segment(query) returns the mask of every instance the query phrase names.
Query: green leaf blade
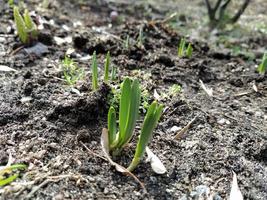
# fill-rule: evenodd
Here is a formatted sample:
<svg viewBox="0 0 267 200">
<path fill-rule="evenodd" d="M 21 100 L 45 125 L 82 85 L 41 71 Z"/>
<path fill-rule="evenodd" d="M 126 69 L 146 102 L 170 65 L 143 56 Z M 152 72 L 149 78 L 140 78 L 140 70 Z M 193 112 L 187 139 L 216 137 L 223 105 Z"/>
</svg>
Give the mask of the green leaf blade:
<svg viewBox="0 0 267 200">
<path fill-rule="evenodd" d="M 38 35 L 37 27 L 35 23 L 33 21 L 27 9 L 24 12 L 24 22 L 27 29 L 28 34 L 30 34 L 32 38 L 32 39 L 36 39 Z"/>
<path fill-rule="evenodd" d="M 115 142 L 116 138 L 117 131 L 116 118 L 116 113 L 114 107 L 111 106 L 108 113 L 108 124 L 109 140 L 109 144 L 111 147 L 114 142 Z"/>
<path fill-rule="evenodd" d="M 110 53 L 109 50 L 106 56 L 105 66 L 104 73 L 104 82 L 107 83 L 109 79 L 109 73 L 110 59 Z"/>
<path fill-rule="evenodd" d="M 125 136 L 125 134 L 127 123 L 129 112 L 130 103 L 129 101 L 131 98 L 131 80 L 128 78 L 126 78 L 123 83 L 122 85 L 121 94 L 120 104 L 119 113 L 119 143 L 121 143 L 121 142 Z"/>
<path fill-rule="evenodd" d="M 21 42 L 25 44 L 29 42 L 28 39 L 28 35 L 25 23 L 22 16 L 21 15 L 19 11 L 19 8 L 16 6 L 14 6 L 13 9 L 13 13 L 16 26 L 19 38 L 20 38 Z"/>
<path fill-rule="evenodd" d="M 96 52 L 95 50 L 93 54 L 92 65 L 92 90 L 94 91 L 98 89 L 98 72 L 97 63 Z"/>
<path fill-rule="evenodd" d="M 138 118 L 140 102 L 141 98 L 141 92 L 139 82 L 137 79 L 135 79 L 132 84 L 131 91 L 132 89 L 130 100 L 130 104 L 129 111 L 125 136 L 124 140 L 122 145 L 123 145 L 127 144 L 132 137 L 134 129 L 136 125 L 137 118 Z"/>
<path fill-rule="evenodd" d="M 156 127 L 156 126 L 161 115 L 163 109 L 163 105 L 158 105 L 158 103 L 157 102 L 153 102 L 150 106 L 146 115 L 144 121 L 141 131 L 140 138 L 139 138 L 135 153 L 134 157 L 129 167 L 128 166 L 129 171 L 131 171 L 135 169 L 135 168 L 139 163 L 143 155 L 144 155 L 145 149 L 149 142 L 153 132 Z"/>
<path fill-rule="evenodd" d="M 260 65 L 259 65 L 257 69 L 260 74 L 264 74 L 267 68 L 267 53 L 265 53 L 262 59 L 262 61 Z"/>
<path fill-rule="evenodd" d="M 189 44 L 186 51 L 186 55 L 189 59 L 191 57 L 193 52 L 193 48 L 190 42 Z"/>
</svg>

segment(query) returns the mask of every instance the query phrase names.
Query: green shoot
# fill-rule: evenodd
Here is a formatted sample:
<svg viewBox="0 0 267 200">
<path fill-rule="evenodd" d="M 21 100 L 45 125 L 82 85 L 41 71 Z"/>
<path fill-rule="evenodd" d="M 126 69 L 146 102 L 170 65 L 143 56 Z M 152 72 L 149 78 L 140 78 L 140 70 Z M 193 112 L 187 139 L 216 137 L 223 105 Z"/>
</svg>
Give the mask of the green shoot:
<svg viewBox="0 0 267 200">
<path fill-rule="evenodd" d="M 178 48 L 178 57 L 183 57 L 184 55 L 185 44 L 185 40 L 183 37 L 180 41 Z"/>
<path fill-rule="evenodd" d="M 138 115 L 139 108 L 140 104 L 140 94 L 141 94 L 138 80 L 131 81 L 129 78 L 126 78 L 124 82 L 123 81 L 122 92 L 120 101 L 119 122 L 119 140 L 117 146 L 119 149 L 126 145 L 129 141 L 131 139 L 136 122 Z"/>
<path fill-rule="evenodd" d="M 64 79 L 68 85 L 72 86 L 76 84 L 77 81 L 81 80 L 84 76 L 84 71 L 83 69 L 78 67 L 76 63 L 70 58 L 67 56 L 65 56 L 64 60 L 62 62 L 62 67 L 64 78 Z"/>
<path fill-rule="evenodd" d="M 133 171 L 139 163 L 141 159 L 144 154 L 146 147 L 151 138 L 153 132 L 156 126 L 161 115 L 163 109 L 163 105 L 159 105 L 157 102 L 153 102 L 149 107 L 148 111 L 145 117 L 144 122 L 142 127 L 141 132 L 136 149 L 134 157 L 130 165 L 127 169 L 130 171 Z"/>
<path fill-rule="evenodd" d="M 18 34 L 20 39 L 24 44 L 28 42 L 27 39 L 28 41 L 28 36 L 25 23 L 23 19 L 23 18 L 19 12 L 19 11 L 18 7 L 14 6 L 13 11 L 13 13 L 15 21 Z"/>
<path fill-rule="evenodd" d="M 193 48 L 191 44 L 192 43 L 189 43 L 187 48 L 186 51 L 186 57 L 190 58 L 191 57 L 193 52 Z"/>
<path fill-rule="evenodd" d="M 261 64 L 259 65 L 257 69 L 260 74 L 264 74 L 267 68 L 267 54 L 266 52 L 263 56 Z"/>
<path fill-rule="evenodd" d="M 143 46 L 144 37 L 143 34 L 143 30 L 142 26 L 139 30 L 139 33 L 137 41 L 137 45 L 139 48 Z"/>
<path fill-rule="evenodd" d="M 173 96 L 181 92 L 181 86 L 177 84 L 173 84 L 169 89 L 169 93 L 168 91 L 169 95 L 167 96 Z"/>
<path fill-rule="evenodd" d="M 13 8 L 13 13 L 19 38 L 20 38 L 21 42 L 25 44 L 29 44 L 33 41 L 37 39 L 38 35 L 37 27 L 30 16 L 28 11 L 26 9 L 23 16 L 23 18 L 19 11 L 19 7 L 15 6 Z"/>
<path fill-rule="evenodd" d="M 2 167 L 1 165 L 0 170 L 0 186 L 4 186 L 14 181 L 19 175 L 18 173 L 17 173 L 6 178 L 5 177 L 6 174 L 11 174 L 16 170 L 24 170 L 28 167 L 26 165 L 22 164 L 13 164 L 15 165 L 8 166 L 4 166 Z"/>
<path fill-rule="evenodd" d="M 112 81 L 116 80 L 116 68 L 113 64 L 111 74 L 111 79 Z"/>
<path fill-rule="evenodd" d="M 92 90 L 94 91 L 98 89 L 98 68 L 97 63 L 96 52 L 95 50 L 93 54 L 92 67 Z"/>
<path fill-rule="evenodd" d="M 129 41 L 129 35 L 127 35 L 126 40 L 125 38 L 124 45 L 125 49 L 129 49 L 130 46 Z"/>
<path fill-rule="evenodd" d="M 109 73 L 110 59 L 110 53 L 109 50 L 106 56 L 106 58 L 104 70 L 104 82 L 107 83 L 109 79 Z"/>
<path fill-rule="evenodd" d="M 184 38 L 183 37 L 180 41 L 177 52 L 178 52 L 178 57 L 180 57 L 180 58 L 185 56 L 189 58 L 191 57 L 193 52 L 193 48 L 191 43 L 188 44 L 187 49 L 186 46 L 186 42 Z"/>
<path fill-rule="evenodd" d="M 38 33 L 36 24 L 33 21 L 27 9 L 25 9 L 23 17 L 24 17 L 24 20 L 26 28 L 27 28 L 30 39 L 32 38 L 36 38 L 38 37 Z"/>
<path fill-rule="evenodd" d="M 109 141 L 110 147 L 112 146 L 116 139 L 117 130 L 116 119 L 116 113 L 115 109 L 111 106 L 108 113 L 108 125 L 109 137 Z"/>
<path fill-rule="evenodd" d="M 8 3 L 9 7 L 13 7 L 14 5 L 14 0 L 8 0 Z"/>
<path fill-rule="evenodd" d="M 138 116 L 139 106 L 140 106 L 141 92 L 139 83 L 136 79 L 132 81 L 127 77 L 122 84 L 121 91 L 120 103 L 119 114 L 119 127 L 117 131 L 116 118 L 116 112 L 113 106 L 110 107 L 108 115 L 108 122 L 109 144 L 110 150 L 113 151 L 113 155 L 117 155 L 122 149 L 132 138 Z M 143 155 L 147 145 L 157 124 L 162 112 L 163 106 L 158 104 L 157 102 L 153 102 L 149 107 L 148 111 L 145 117 L 137 147 L 135 155 L 133 160 L 131 164 L 128 168 L 129 171 L 132 171 L 138 164 Z"/>
</svg>

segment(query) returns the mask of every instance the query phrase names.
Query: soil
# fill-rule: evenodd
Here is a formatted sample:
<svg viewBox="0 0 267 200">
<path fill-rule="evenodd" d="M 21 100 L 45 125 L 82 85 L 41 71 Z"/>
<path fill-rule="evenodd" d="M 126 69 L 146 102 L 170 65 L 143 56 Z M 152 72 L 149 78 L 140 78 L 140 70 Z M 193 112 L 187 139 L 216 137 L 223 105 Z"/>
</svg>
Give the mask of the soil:
<svg viewBox="0 0 267 200">
<path fill-rule="evenodd" d="M 45 27 L 38 40 L 48 46 L 48 51 L 39 56 L 17 48 L 21 45 L 15 32 L 11 9 L 1 2 L 0 26 L 0 64 L 12 67 L 17 72 L 0 72 L 1 83 L 0 88 L 0 166 L 5 166 L 11 153 L 15 163 L 25 163 L 28 167 L 15 182 L 0 189 L 1 199 L 158 199 L 201 199 L 201 194 L 209 193 L 215 199 L 227 199 L 230 193 L 233 170 L 237 175 L 238 185 L 245 199 L 263 200 L 267 198 L 267 76 L 258 74 L 255 67 L 258 62 L 256 58 L 252 60 L 212 49 L 206 42 L 191 40 L 194 49 L 192 58 L 177 58 L 177 45 L 183 36 L 178 30 L 174 30 L 161 20 L 166 10 L 161 11 L 152 6 L 149 7 L 150 13 L 145 12 L 148 8 L 142 4 L 132 4 L 128 2 L 106 3 L 106 1 L 88 2 L 51 1 L 46 9 L 37 1 L 31 1 L 27 3 L 29 10 L 34 10 L 42 19 Z M 109 98 L 112 86 L 120 83 L 125 76 L 137 77 L 150 93 L 152 100 L 156 90 L 159 95 L 164 95 L 173 84 L 180 84 L 182 89 L 181 93 L 162 99 L 165 109 L 149 147 L 161 160 L 167 169 L 166 175 L 156 175 L 151 169 L 149 164 L 143 161 L 133 173 L 143 182 L 147 191 L 145 192 L 135 180 L 118 172 L 105 160 L 96 155 L 102 155 L 100 137 L 102 128 L 108 126 L 106 122 Z M 100 74 L 103 74 L 103 66 L 105 55 L 110 50 L 113 65 L 118 69 L 118 79 L 109 85 L 103 84 L 94 93 L 91 89 L 91 78 L 90 65 L 92 52 L 97 51 Z M 66 51 L 71 51 L 71 56 L 85 71 L 86 77 L 77 83 L 74 91 L 64 82 L 60 63 Z M 197 118 L 186 133 L 179 140 L 173 139 L 178 129 L 185 127 L 193 118 Z M 131 146 L 125 151 L 127 155 L 117 161 L 123 163 L 129 163 L 135 146 L 134 140 Z M 262 35 L 259 40 L 253 40 L 254 49 L 267 43 L 267 36 Z M 114 23 L 110 16 L 112 10 L 117 10 L 123 22 Z M 144 38 L 142 47 L 134 44 L 138 39 L 140 28 L 143 29 Z M 209 96 L 201 86 L 200 79 L 207 88 L 213 88 L 213 96 Z M 63 39 L 69 36 L 73 42 L 56 43 L 55 36 Z M 130 38 L 130 45 L 127 49 L 124 44 L 128 34 Z M 83 145 L 88 147 L 89 151 Z"/>
</svg>

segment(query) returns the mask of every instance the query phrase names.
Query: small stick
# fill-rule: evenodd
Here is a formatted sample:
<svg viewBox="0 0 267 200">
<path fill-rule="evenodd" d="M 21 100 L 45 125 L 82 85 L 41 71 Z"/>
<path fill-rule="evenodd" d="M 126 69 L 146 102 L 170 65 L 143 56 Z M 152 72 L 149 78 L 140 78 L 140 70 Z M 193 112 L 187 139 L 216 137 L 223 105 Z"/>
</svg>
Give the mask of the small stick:
<svg viewBox="0 0 267 200">
<path fill-rule="evenodd" d="M 189 123 L 176 134 L 173 139 L 177 139 L 177 140 L 181 138 L 186 132 L 190 127 L 196 119 L 197 117 L 196 115 Z"/>
<path fill-rule="evenodd" d="M 87 147 L 84 143 L 80 141 L 80 142 L 89 153 L 104 160 L 107 161 L 108 161 L 106 158 L 94 152 Z"/>
</svg>

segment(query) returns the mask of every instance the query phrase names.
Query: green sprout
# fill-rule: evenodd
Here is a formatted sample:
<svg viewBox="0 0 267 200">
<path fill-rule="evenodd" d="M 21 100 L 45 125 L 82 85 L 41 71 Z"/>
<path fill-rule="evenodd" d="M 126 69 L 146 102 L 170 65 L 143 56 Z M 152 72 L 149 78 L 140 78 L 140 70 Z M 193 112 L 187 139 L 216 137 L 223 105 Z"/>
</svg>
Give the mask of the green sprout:
<svg viewBox="0 0 267 200">
<path fill-rule="evenodd" d="M 15 6 L 13 8 L 13 13 L 15 21 L 18 34 L 19 37 L 22 43 L 27 44 L 29 44 L 34 41 L 37 40 L 38 34 L 37 26 L 36 25 L 33 21 L 27 9 L 24 12 L 23 18 L 19 11 L 19 7 Z"/>
<path fill-rule="evenodd" d="M 264 74 L 267 68 L 267 54 L 266 52 L 263 56 L 261 64 L 259 65 L 257 69 L 260 74 Z"/>
<path fill-rule="evenodd" d="M 68 85 L 72 86 L 76 84 L 77 82 L 77 81 L 81 80 L 84 76 L 84 71 L 83 69 L 78 67 L 77 65 L 70 57 L 66 56 L 62 62 L 62 67 L 64 78 Z"/>
<path fill-rule="evenodd" d="M 111 72 L 111 79 L 112 81 L 116 80 L 116 71 L 117 71 L 115 66 L 113 64 Z"/>
<path fill-rule="evenodd" d="M 181 86 L 177 84 L 173 84 L 169 89 L 169 93 L 168 91 L 169 95 L 167 96 L 173 96 L 181 92 Z"/>
<path fill-rule="evenodd" d="M 93 91 L 97 90 L 98 88 L 98 68 L 97 63 L 96 52 L 95 50 L 93 54 L 92 65 L 92 87 Z"/>
<path fill-rule="evenodd" d="M 3 186 L 4 186 L 14 181 L 19 175 L 19 173 L 15 173 L 14 175 L 11 175 L 6 178 L 6 174 L 11 174 L 15 171 L 20 170 L 24 170 L 28 167 L 24 164 L 15 164 L 13 165 L 0 167 L 0 187 Z"/>
<path fill-rule="evenodd" d="M 185 56 L 189 58 L 191 57 L 193 52 L 193 48 L 191 43 L 188 44 L 187 49 L 186 46 L 186 42 L 184 38 L 183 37 L 180 41 L 178 48 L 178 57 L 183 57 Z"/>
<path fill-rule="evenodd" d="M 128 34 L 124 42 L 124 45 L 125 49 L 129 49 L 130 45 L 130 39 Z"/>
<path fill-rule="evenodd" d="M 119 127 L 117 131 L 116 112 L 113 106 L 110 107 L 108 114 L 108 123 L 109 143 L 110 151 L 112 151 L 114 155 L 118 155 L 121 151 L 129 142 L 132 138 L 138 116 L 141 97 L 141 92 L 139 83 L 137 79 L 133 80 L 133 81 L 128 78 L 126 78 L 122 84 L 119 111 Z M 139 139 L 134 157 L 128 169 L 130 171 L 134 170 L 140 161 L 145 151 L 145 149 L 150 139 L 160 117 L 162 112 L 163 106 L 157 103 L 158 102 L 153 102 L 149 107 L 147 114 L 146 114 Z"/>
<path fill-rule="evenodd" d="M 139 33 L 137 41 L 137 45 L 139 48 L 143 46 L 144 37 L 143 34 L 143 30 L 142 26 L 139 30 Z"/>
<path fill-rule="evenodd" d="M 107 83 L 109 79 L 109 73 L 110 59 L 110 53 L 109 50 L 106 56 L 105 64 L 104 71 L 104 82 Z"/>
<path fill-rule="evenodd" d="M 8 3 L 9 7 L 13 7 L 14 5 L 14 0 L 8 0 Z"/>
</svg>

